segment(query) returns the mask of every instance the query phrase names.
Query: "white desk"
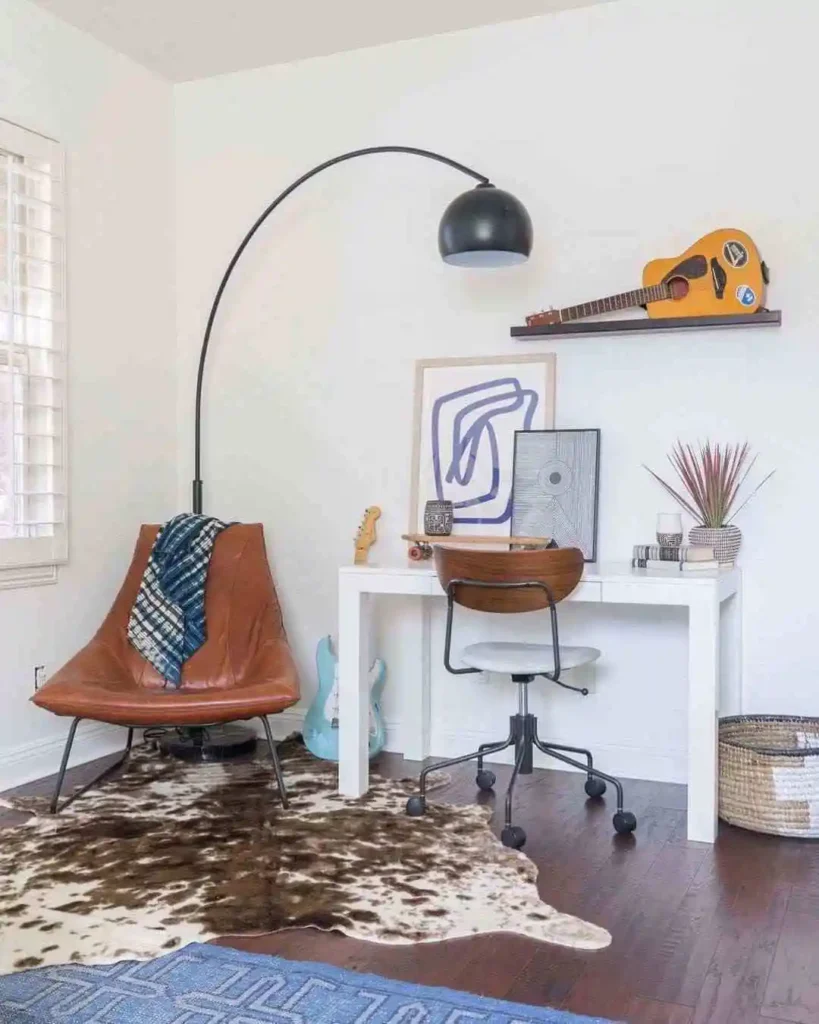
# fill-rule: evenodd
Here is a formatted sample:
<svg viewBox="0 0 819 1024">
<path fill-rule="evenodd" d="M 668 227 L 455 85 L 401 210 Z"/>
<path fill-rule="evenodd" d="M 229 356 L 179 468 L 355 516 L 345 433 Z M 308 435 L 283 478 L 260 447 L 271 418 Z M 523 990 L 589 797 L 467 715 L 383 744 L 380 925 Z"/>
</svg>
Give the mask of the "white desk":
<svg viewBox="0 0 819 1024">
<path fill-rule="evenodd" d="M 741 609 L 741 575 L 737 569 L 690 574 L 633 570 L 628 565 L 587 565 L 582 581 L 568 600 L 593 603 L 688 607 L 688 839 L 713 843 L 717 825 L 717 715 L 740 713 L 742 660 Z M 415 761 L 427 758 L 430 723 L 430 600 L 444 596 L 433 567 L 408 563 L 401 566 L 347 566 L 339 570 L 339 701 L 340 735 L 339 791 L 348 796 L 361 796 L 369 786 L 368 740 L 370 603 L 375 595 L 409 595 L 418 597 L 414 627 L 416 631 L 420 685 L 400 694 L 404 732 L 404 756 Z"/>
</svg>

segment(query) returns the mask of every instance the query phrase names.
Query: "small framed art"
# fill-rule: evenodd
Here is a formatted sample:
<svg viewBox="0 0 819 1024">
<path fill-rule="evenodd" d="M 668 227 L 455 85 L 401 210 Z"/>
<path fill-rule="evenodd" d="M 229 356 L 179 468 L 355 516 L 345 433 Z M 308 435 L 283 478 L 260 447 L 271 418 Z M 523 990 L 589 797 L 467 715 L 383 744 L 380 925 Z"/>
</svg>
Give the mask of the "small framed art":
<svg viewBox="0 0 819 1024">
<path fill-rule="evenodd" d="M 560 547 L 578 547 L 583 553 L 586 562 L 596 561 L 597 555 L 600 429 L 586 429 L 517 431 L 515 435 L 511 534 L 519 536 L 552 536 Z"/>
</svg>

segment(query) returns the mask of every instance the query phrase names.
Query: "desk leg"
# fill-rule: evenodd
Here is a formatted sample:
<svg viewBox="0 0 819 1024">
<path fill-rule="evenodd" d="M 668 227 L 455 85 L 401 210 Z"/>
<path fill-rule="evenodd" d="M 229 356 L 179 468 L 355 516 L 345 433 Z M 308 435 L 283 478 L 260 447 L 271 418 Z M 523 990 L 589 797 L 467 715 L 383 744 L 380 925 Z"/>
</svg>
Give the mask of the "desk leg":
<svg viewBox="0 0 819 1024">
<path fill-rule="evenodd" d="M 721 680 L 719 710 L 721 716 L 740 715 L 743 710 L 743 700 L 742 691 L 743 669 L 742 602 L 741 592 L 738 591 L 721 604 Z"/>
<path fill-rule="evenodd" d="M 339 589 L 338 683 L 339 687 L 339 792 L 344 796 L 358 797 L 367 792 L 369 785 L 369 685 L 368 676 L 370 623 L 369 618 L 369 595 L 361 592 L 354 582 L 342 576 Z"/>
<path fill-rule="evenodd" d="M 403 688 L 401 704 L 403 725 L 402 750 L 404 758 L 414 761 L 424 761 L 429 755 L 430 707 L 430 666 L 431 598 L 420 597 L 413 601 L 413 631 L 412 648 L 420 653 L 420 676 L 411 680 L 411 684 Z"/>
<path fill-rule="evenodd" d="M 718 600 L 706 595 L 694 600 L 689 607 L 688 756 L 688 840 L 714 843 L 717 830 L 717 791 L 718 783 L 717 708 L 719 689 L 720 647 L 719 643 L 720 623 L 720 605 Z"/>
</svg>

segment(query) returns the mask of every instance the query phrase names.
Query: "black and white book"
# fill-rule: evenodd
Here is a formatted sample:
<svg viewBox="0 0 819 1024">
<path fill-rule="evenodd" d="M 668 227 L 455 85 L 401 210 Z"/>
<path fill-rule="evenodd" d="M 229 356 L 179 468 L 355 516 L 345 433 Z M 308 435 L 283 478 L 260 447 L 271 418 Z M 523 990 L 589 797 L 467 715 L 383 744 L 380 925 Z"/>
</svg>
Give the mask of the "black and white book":
<svg viewBox="0 0 819 1024">
<path fill-rule="evenodd" d="M 633 551 L 633 558 L 674 562 L 693 562 L 710 561 L 715 558 L 714 546 L 691 545 L 667 546 L 655 544 L 635 545 Z"/>
<path fill-rule="evenodd" d="M 638 558 L 634 557 L 632 561 L 632 567 L 665 571 L 670 573 L 677 572 L 698 572 L 719 569 L 721 564 L 715 559 L 691 562 Z"/>
</svg>

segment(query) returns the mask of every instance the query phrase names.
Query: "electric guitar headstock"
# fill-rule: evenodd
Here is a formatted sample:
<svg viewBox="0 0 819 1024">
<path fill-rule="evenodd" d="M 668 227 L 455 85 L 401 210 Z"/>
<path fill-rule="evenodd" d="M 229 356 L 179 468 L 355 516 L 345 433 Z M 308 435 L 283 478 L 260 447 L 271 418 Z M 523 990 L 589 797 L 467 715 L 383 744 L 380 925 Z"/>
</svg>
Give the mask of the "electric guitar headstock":
<svg viewBox="0 0 819 1024">
<path fill-rule="evenodd" d="M 381 509 L 377 506 L 371 506 L 366 509 L 361 523 L 355 536 L 355 544 L 354 565 L 366 565 L 369 550 L 377 540 L 375 523 L 381 517 Z"/>
<path fill-rule="evenodd" d="M 559 324 L 561 321 L 560 310 L 550 309 L 526 316 L 526 322 L 527 326 L 545 326 Z"/>
</svg>

